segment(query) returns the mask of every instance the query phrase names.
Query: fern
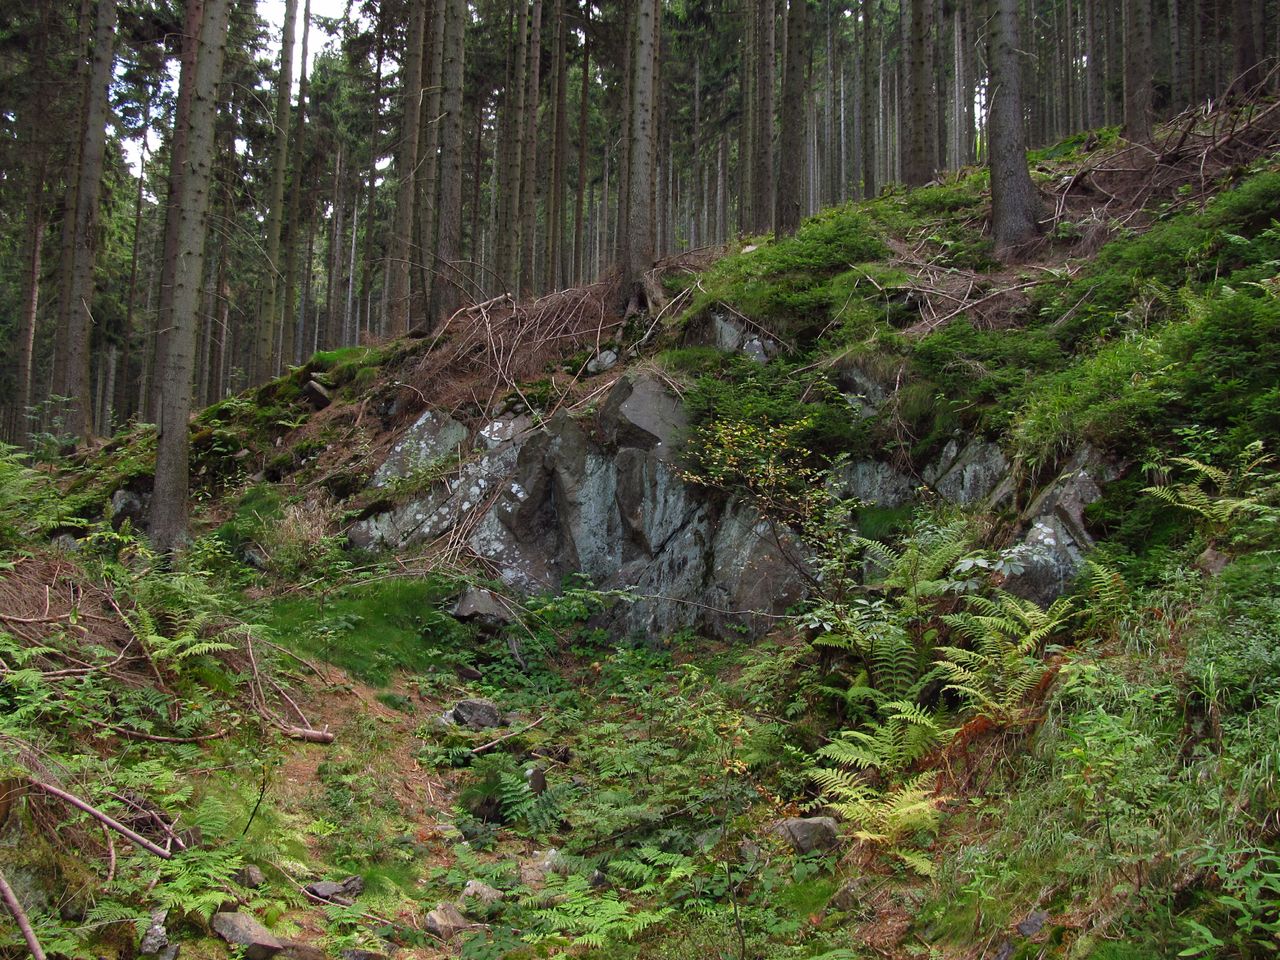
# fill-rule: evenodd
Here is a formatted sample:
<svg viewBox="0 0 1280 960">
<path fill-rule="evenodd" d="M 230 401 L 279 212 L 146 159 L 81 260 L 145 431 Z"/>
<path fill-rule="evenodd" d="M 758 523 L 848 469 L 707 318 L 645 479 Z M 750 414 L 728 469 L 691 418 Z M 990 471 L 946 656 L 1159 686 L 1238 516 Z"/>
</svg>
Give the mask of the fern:
<svg viewBox="0 0 1280 960">
<path fill-rule="evenodd" d="M 1060 598 L 1046 611 L 1032 601 L 999 591 L 994 598 L 974 597 L 969 599 L 969 609 L 942 619 L 959 634 L 971 642 L 971 648 L 944 646 L 937 648 L 941 657 L 938 666 L 950 682 L 946 689 L 959 695 L 977 712 L 999 723 L 1009 723 L 1017 718 L 1029 693 L 1044 676 L 1045 666 L 1035 654 L 1049 637 L 1063 628 L 1072 615 L 1070 598 Z"/>
<path fill-rule="evenodd" d="M 1280 474 L 1266 470 L 1275 458 L 1264 453 L 1262 441 L 1254 441 L 1241 452 L 1233 469 L 1228 470 L 1191 457 L 1177 457 L 1172 460 L 1187 469 L 1191 475 L 1188 480 L 1174 484 L 1146 487 L 1143 492 L 1164 503 L 1189 512 L 1200 518 L 1210 541 L 1224 537 L 1235 528 L 1251 520 L 1274 524 L 1280 521 L 1280 509 L 1275 505 L 1280 492 Z"/>
</svg>

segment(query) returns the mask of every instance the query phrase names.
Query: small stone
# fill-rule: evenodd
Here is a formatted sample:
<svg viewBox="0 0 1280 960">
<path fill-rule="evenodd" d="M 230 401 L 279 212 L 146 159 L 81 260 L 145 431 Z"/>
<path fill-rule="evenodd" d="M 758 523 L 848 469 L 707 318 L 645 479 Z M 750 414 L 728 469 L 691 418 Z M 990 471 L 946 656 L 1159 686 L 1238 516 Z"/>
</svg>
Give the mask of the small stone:
<svg viewBox="0 0 1280 960">
<path fill-rule="evenodd" d="M 1212 547 L 1208 547 L 1197 557 L 1196 564 L 1197 568 L 1211 577 L 1215 577 L 1221 574 L 1231 561 L 1230 556 Z"/>
<path fill-rule="evenodd" d="M 156 960 L 177 960 L 180 952 L 180 945 L 176 944 L 170 944 L 155 954 Z"/>
<path fill-rule="evenodd" d="M 609 878 L 603 871 L 596 869 L 592 873 L 589 879 L 589 883 L 592 889 L 600 890 L 605 889 L 611 886 L 611 882 Z"/>
<path fill-rule="evenodd" d="M 558 850 L 554 847 L 542 852 L 535 851 L 531 858 L 520 862 L 519 867 L 519 874 L 521 882 L 526 885 L 535 885 L 543 882 L 548 874 L 566 872 L 567 868 Z"/>
<path fill-rule="evenodd" d="M 473 879 L 468 881 L 462 892 L 462 900 L 476 900 L 486 905 L 490 905 L 502 900 L 505 896 L 502 892 L 480 880 Z"/>
<path fill-rule="evenodd" d="M 738 844 L 738 851 L 740 859 L 744 862 L 751 863 L 759 860 L 762 854 L 761 846 L 753 841 L 745 840 Z"/>
<path fill-rule="evenodd" d="M 1000 945 L 992 956 L 992 960 L 1011 960 L 1015 953 L 1015 949 L 1011 941 L 1006 938 Z"/>
<path fill-rule="evenodd" d="M 251 915 L 241 912 L 220 912 L 213 915 L 210 924 L 215 933 L 230 944 L 242 947 L 244 956 L 250 960 L 268 960 L 283 949 L 284 944 Z"/>
<path fill-rule="evenodd" d="M 495 703 L 486 699 L 464 699 L 455 704 L 451 711 L 453 720 L 457 724 L 477 730 L 487 729 L 501 726 L 503 722 L 501 712 Z"/>
<path fill-rule="evenodd" d="M 151 922 L 140 941 L 138 950 L 141 955 L 157 955 L 170 945 L 166 925 L 168 911 L 164 909 L 159 909 L 151 912 Z"/>
<path fill-rule="evenodd" d="M 453 903 L 443 902 L 427 914 L 425 921 L 426 931 L 439 939 L 447 941 L 471 926 L 470 922 L 466 919 Z"/>
<path fill-rule="evenodd" d="M 236 882 L 241 886 L 250 889 L 257 889 L 264 885 L 266 881 L 265 875 L 262 869 L 256 865 L 252 864 L 247 864 L 236 873 Z"/>
<path fill-rule="evenodd" d="M 605 372 L 617 364 L 619 358 L 617 352 L 611 349 L 606 349 L 595 356 L 587 365 L 587 370 L 588 374 L 594 375 Z"/>
<path fill-rule="evenodd" d="M 469 681 L 475 681 L 482 680 L 484 675 L 481 671 L 472 666 L 463 664 L 455 667 L 455 674 L 460 680 Z"/>
<path fill-rule="evenodd" d="M 376 951 L 354 948 L 349 948 L 341 951 L 340 957 L 344 960 L 386 960 L 386 955 Z"/>
<path fill-rule="evenodd" d="M 1039 933 L 1049 918 L 1049 911 L 1037 910 L 1031 913 L 1016 925 L 1017 932 L 1024 937 L 1031 937 Z"/>
<path fill-rule="evenodd" d="M 365 885 L 364 879 L 357 875 L 353 875 L 346 878 L 342 881 L 342 886 L 347 896 L 354 898 L 359 896 L 364 891 Z"/>
<path fill-rule="evenodd" d="M 829 817 L 814 817 L 812 818 L 789 818 L 776 823 L 772 832 L 785 839 L 796 853 L 805 854 L 818 850 L 830 850 L 839 844 L 836 820 Z"/>
<path fill-rule="evenodd" d="M 316 898 L 344 906 L 349 906 L 352 902 L 343 883 L 332 881 L 318 881 L 307 885 L 304 889 L 307 893 Z"/>
<path fill-rule="evenodd" d="M 547 789 L 547 783 L 545 771 L 540 767 L 536 766 L 532 766 L 525 771 L 525 778 L 531 791 L 535 795 L 540 795 Z"/>
<path fill-rule="evenodd" d="M 828 903 L 829 909 L 846 913 L 857 909 L 861 902 L 865 886 L 864 878 L 858 877 L 846 880 L 831 897 Z"/>
</svg>

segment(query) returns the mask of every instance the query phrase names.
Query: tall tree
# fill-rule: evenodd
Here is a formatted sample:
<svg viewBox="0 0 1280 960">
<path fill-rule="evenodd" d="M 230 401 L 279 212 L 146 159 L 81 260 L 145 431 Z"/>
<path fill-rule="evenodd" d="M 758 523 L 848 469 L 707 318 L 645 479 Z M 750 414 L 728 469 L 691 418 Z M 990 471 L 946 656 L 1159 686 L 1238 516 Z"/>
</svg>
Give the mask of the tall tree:
<svg viewBox="0 0 1280 960">
<path fill-rule="evenodd" d="M 409 321 L 416 191 L 415 184 L 422 102 L 423 49 L 428 10 L 428 0 L 413 0 L 407 46 L 402 72 L 401 93 L 403 108 L 400 145 L 396 161 L 398 185 L 387 267 L 389 283 L 386 333 L 391 336 L 400 336 L 408 331 Z"/>
<path fill-rule="evenodd" d="M 628 311 L 642 309 L 646 303 L 642 280 L 654 261 L 654 213 L 651 190 L 655 169 L 656 135 L 653 124 L 655 97 L 655 61 L 661 0 L 640 0 L 634 15 L 631 41 L 632 74 L 629 143 L 630 204 L 625 218 L 627 237 L 627 257 L 623 265 L 622 292 Z"/>
<path fill-rule="evenodd" d="M 73 436 L 86 438 L 94 432 L 90 399 L 90 348 L 93 325 L 92 315 L 100 198 L 106 141 L 109 87 L 112 73 L 117 17 L 116 0 L 98 0 L 92 42 L 92 57 L 83 94 L 82 125 L 70 229 L 65 224 L 60 328 L 64 352 L 61 380 L 56 389 L 67 401 L 63 429 Z"/>
<path fill-rule="evenodd" d="M 910 186 L 922 185 L 932 179 L 937 166 L 936 147 L 937 102 L 934 89 L 933 42 L 933 9 L 935 0 L 907 0 L 903 9 L 908 18 L 905 30 L 906 55 L 905 124 L 902 164 L 902 179 Z"/>
<path fill-rule="evenodd" d="M 176 257 L 171 315 L 161 318 L 171 329 L 164 367 L 160 373 L 161 403 L 157 412 L 157 457 L 150 532 L 154 548 L 167 553 L 181 548 L 188 535 L 189 509 L 189 429 L 197 324 L 213 169 L 218 90 L 224 60 L 231 0 L 206 0 L 198 37 L 186 38 L 197 44 L 194 56 L 185 62 L 180 83 L 191 87 L 185 164 L 173 174 L 183 182 L 178 207 L 170 206 L 168 216 L 178 221 Z M 187 64 L 193 65 L 194 73 L 188 77 Z"/>
<path fill-rule="evenodd" d="M 278 308 L 283 298 L 279 296 L 285 279 L 284 264 L 279 261 L 287 175 L 289 167 L 290 124 L 295 26 L 298 4 L 297 0 L 286 0 L 282 33 L 281 58 L 278 74 L 274 125 L 275 135 L 272 156 L 273 165 L 266 225 L 265 264 L 266 280 L 258 326 L 252 381 L 260 384 L 275 375 L 277 367 L 277 339 L 282 323 Z"/>
<path fill-rule="evenodd" d="M 439 203 L 439 236 L 435 253 L 436 273 L 432 297 L 435 322 L 443 322 L 455 311 L 462 298 L 466 274 L 461 268 L 463 168 L 463 97 L 465 34 L 468 11 L 466 0 L 444 0 L 445 25 L 443 42 L 441 164 Z"/>
<path fill-rule="evenodd" d="M 786 171 L 779 179 L 776 196 L 775 231 L 779 237 L 794 234 L 801 220 L 803 185 L 806 181 L 805 66 L 809 58 L 807 14 L 808 0 L 790 0 L 787 21 L 787 42 L 784 67 L 781 120 L 780 155 Z"/>
<path fill-rule="evenodd" d="M 992 198 L 992 229 L 998 252 L 1006 256 L 1014 254 L 1038 233 L 1037 212 L 1038 198 L 1028 170 L 1026 155 L 1026 135 L 1023 121 L 1022 72 L 1019 62 L 1020 40 L 1020 20 L 1017 0 L 997 0 L 991 28 L 991 92 L 988 128 L 990 140 L 989 158 Z"/>
<path fill-rule="evenodd" d="M 1152 107 L 1153 71 L 1151 0 L 1125 0 L 1124 7 L 1124 130 L 1126 138 L 1136 143 L 1149 143 L 1153 137 L 1153 112 Z"/>
</svg>

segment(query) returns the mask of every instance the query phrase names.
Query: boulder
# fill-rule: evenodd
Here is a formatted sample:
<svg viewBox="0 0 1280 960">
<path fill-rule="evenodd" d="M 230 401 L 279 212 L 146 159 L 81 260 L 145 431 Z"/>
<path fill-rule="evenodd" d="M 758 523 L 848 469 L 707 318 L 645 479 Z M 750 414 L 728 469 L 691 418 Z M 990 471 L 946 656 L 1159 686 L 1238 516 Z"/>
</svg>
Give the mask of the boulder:
<svg viewBox="0 0 1280 960">
<path fill-rule="evenodd" d="M 914 498 L 915 479 L 887 463 L 869 459 L 848 463 L 835 479 L 835 492 L 840 496 L 864 501 L 870 505 L 892 508 L 904 505 Z"/>
<path fill-rule="evenodd" d="M 1087 445 L 1075 454 L 1061 473 L 1034 498 L 1022 515 L 1027 531 L 1023 540 L 1026 550 L 1024 570 L 1008 578 L 1006 588 L 1016 594 L 1046 605 L 1065 592 L 1083 565 L 1085 553 L 1095 545 L 1087 529 L 1084 514 L 1085 508 L 1102 497 L 1101 484 L 1116 478 L 1120 470 Z"/>
<path fill-rule="evenodd" d="M 845 913 L 857 910 L 861 905 L 867 891 L 867 884 L 864 878 L 856 877 L 845 880 L 837 889 L 828 902 L 828 909 Z"/>
<path fill-rule="evenodd" d="M 302 395 L 316 411 L 327 408 L 332 402 L 332 396 L 329 389 L 314 379 L 309 379 L 302 389 Z"/>
<path fill-rule="evenodd" d="M 459 700 L 449 712 L 456 724 L 476 730 L 481 730 L 503 726 L 502 713 L 492 700 L 476 698 Z"/>
<path fill-rule="evenodd" d="M 805 854 L 816 851 L 835 849 L 839 842 L 837 821 L 830 817 L 813 817 L 811 818 L 790 818 L 779 821 L 774 825 L 772 832 L 786 840 L 797 854 Z"/>
<path fill-rule="evenodd" d="M 134 529 L 144 528 L 147 522 L 150 494 L 141 494 L 129 489 L 119 489 L 113 493 L 110 502 L 110 517 L 113 528 L 119 530 L 127 520 Z"/>
<path fill-rule="evenodd" d="M 282 950 L 285 945 L 251 915 L 241 912 L 220 912 L 214 914 L 210 922 L 211 929 L 229 944 L 243 948 L 243 955 L 249 960 L 268 960 Z"/>
<path fill-rule="evenodd" d="M 416 470 L 422 469 L 455 453 L 467 440 L 468 432 L 465 426 L 450 417 L 428 410 L 406 431 L 392 448 L 387 458 L 375 473 L 371 483 L 373 487 L 384 487 L 395 479 L 409 476 Z"/>
<path fill-rule="evenodd" d="M 494 633 L 517 620 L 509 605 L 493 591 L 476 587 L 468 587 L 459 598 L 450 611 L 454 618 L 465 623 L 474 623 L 487 633 Z"/>
<path fill-rule="evenodd" d="M 471 879 L 465 885 L 461 895 L 464 901 L 474 900 L 486 905 L 491 905 L 504 899 L 504 894 L 495 888 L 479 880 Z"/>
<path fill-rule="evenodd" d="M 351 905 L 364 888 L 364 880 L 358 876 L 351 876 L 341 881 L 317 881 L 309 884 L 304 888 L 307 893 L 316 898 L 345 906 Z"/>
<path fill-rule="evenodd" d="M 247 864 L 236 873 L 235 880 L 241 886 L 250 889 L 257 889 L 265 885 L 266 879 L 263 869 L 253 864 Z"/>
<path fill-rule="evenodd" d="M 479 442 L 488 449 L 492 450 L 506 443 L 512 442 L 530 431 L 533 427 L 533 420 L 527 415 L 498 417 L 480 429 L 477 435 Z"/>
<path fill-rule="evenodd" d="M 450 940 L 459 933 L 469 928 L 471 924 L 453 903 L 443 902 L 428 913 L 425 919 L 425 929 L 432 935 L 444 941 Z"/>
</svg>

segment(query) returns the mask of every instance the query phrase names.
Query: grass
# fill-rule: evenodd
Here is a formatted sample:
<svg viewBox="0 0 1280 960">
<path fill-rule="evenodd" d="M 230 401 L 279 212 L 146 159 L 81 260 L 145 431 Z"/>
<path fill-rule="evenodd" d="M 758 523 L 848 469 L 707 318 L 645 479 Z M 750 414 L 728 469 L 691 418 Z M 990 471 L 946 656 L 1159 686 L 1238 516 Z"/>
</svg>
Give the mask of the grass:
<svg viewBox="0 0 1280 960">
<path fill-rule="evenodd" d="M 355 677 L 374 686 L 387 686 L 395 672 L 425 673 L 451 665 L 450 652 L 467 639 L 467 631 L 438 607 L 457 589 L 453 582 L 438 578 L 419 579 L 391 579 L 354 583 L 327 594 L 303 598 L 285 598 L 270 602 L 261 617 L 280 642 L 305 656 L 318 657 L 350 672 Z"/>
</svg>

